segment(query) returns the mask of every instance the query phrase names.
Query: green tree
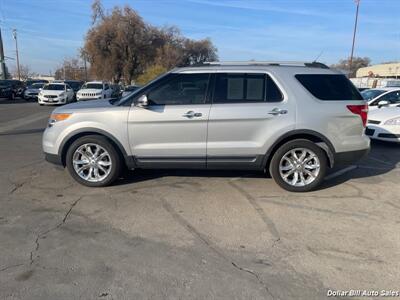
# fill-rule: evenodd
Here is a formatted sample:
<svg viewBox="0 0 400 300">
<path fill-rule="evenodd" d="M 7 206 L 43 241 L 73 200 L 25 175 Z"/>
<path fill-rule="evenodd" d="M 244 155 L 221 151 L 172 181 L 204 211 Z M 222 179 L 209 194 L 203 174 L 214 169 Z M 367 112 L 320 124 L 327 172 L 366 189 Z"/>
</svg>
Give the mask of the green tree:
<svg viewBox="0 0 400 300">
<path fill-rule="evenodd" d="M 154 79 L 158 76 L 166 72 L 167 70 L 167 68 L 161 65 L 155 65 L 148 67 L 143 74 L 139 75 L 136 81 L 136 84 L 143 85 L 149 82 Z"/>
</svg>

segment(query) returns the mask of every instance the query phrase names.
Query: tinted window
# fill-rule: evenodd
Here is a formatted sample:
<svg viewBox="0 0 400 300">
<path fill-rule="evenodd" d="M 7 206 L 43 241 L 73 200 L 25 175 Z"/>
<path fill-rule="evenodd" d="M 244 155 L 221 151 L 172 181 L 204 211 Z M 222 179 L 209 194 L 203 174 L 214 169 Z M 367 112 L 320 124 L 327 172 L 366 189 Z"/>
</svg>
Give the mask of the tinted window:
<svg viewBox="0 0 400 300">
<path fill-rule="evenodd" d="M 214 103 L 229 103 L 252 102 L 265 102 L 265 74 L 217 74 L 216 79 L 215 86 Z"/>
<path fill-rule="evenodd" d="M 343 75 L 304 74 L 299 74 L 295 76 L 299 81 L 312 95 L 321 100 L 363 100 L 362 96 L 349 80 Z"/>
<path fill-rule="evenodd" d="M 393 91 L 395 92 L 391 92 L 384 95 L 378 99 L 376 100 L 381 101 L 383 101 L 381 100 L 387 101 L 392 104 L 394 104 L 400 102 L 400 91 Z"/>
<path fill-rule="evenodd" d="M 267 102 L 279 102 L 283 100 L 283 95 L 282 93 L 274 81 L 267 75 L 266 77 L 267 87 Z"/>
<path fill-rule="evenodd" d="M 170 74 L 164 79 L 162 83 L 150 91 L 147 96 L 151 104 L 158 105 L 168 105 L 191 104 L 203 104 L 205 101 L 208 82 L 209 74 Z"/>
<path fill-rule="evenodd" d="M 214 103 L 236 103 L 259 102 L 275 102 L 282 101 L 283 95 L 273 80 L 268 75 L 264 74 L 224 74 L 216 74 L 216 84 L 214 96 Z"/>
</svg>

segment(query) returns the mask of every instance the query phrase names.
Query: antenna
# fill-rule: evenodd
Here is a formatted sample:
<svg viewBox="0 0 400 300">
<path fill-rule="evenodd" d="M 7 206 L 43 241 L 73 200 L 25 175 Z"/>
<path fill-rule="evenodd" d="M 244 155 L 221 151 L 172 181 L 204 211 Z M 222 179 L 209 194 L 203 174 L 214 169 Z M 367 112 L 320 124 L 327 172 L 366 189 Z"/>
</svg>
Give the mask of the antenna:
<svg viewBox="0 0 400 300">
<path fill-rule="evenodd" d="M 313 62 L 317 62 L 320 57 L 321 57 L 324 52 L 324 49 L 322 49 L 320 53 L 318 55 L 313 61 Z"/>
</svg>

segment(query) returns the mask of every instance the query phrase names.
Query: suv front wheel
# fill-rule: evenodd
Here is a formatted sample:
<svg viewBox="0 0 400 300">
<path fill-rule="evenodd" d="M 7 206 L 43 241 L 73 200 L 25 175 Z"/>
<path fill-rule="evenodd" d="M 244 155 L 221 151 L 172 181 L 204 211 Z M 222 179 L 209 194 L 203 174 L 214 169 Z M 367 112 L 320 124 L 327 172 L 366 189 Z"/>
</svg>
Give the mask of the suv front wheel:
<svg viewBox="0 0 400 300">
<path fill-rule="evenodd" d="M 103 136 L 92 135 L 82 137 L 73 142 L 68 149 L 66 157 L 66 165 L 70 174 L 75 180 L 84 185 L 92 187 L 100 187 L 110 185 L 119 177 L 121 168 L 121 159 L 113 145 Z"/>
<path fill-rule="evenodd" d="M 310 191 L 317 187 L 323 180 L 327 169 L 327 159 L 323 150 L 313 142 L 303 139 L 295 139 L 297 140 L 290 141 L 281 146 L 274 154 L 270 164 L 270 173 L 275 181 L 284 189 L 293 192 L 305 192 Z"/>
</svg>

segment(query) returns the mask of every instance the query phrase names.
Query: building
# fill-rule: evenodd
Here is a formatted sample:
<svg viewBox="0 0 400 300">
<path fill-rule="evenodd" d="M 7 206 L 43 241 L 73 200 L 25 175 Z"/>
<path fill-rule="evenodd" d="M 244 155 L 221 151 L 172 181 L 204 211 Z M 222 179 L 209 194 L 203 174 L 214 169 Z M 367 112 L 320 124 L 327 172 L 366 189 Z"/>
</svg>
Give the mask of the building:
<svg viewBox="0 0 400 300">
<path fill-rule="evenodd" d="M 360 77 L 389 78 L 400 78 L 400 62 L 397 63 L 379 64 L 361 68 L 358 69 L 356 73 L 356 78 Z"/>
</svg>

